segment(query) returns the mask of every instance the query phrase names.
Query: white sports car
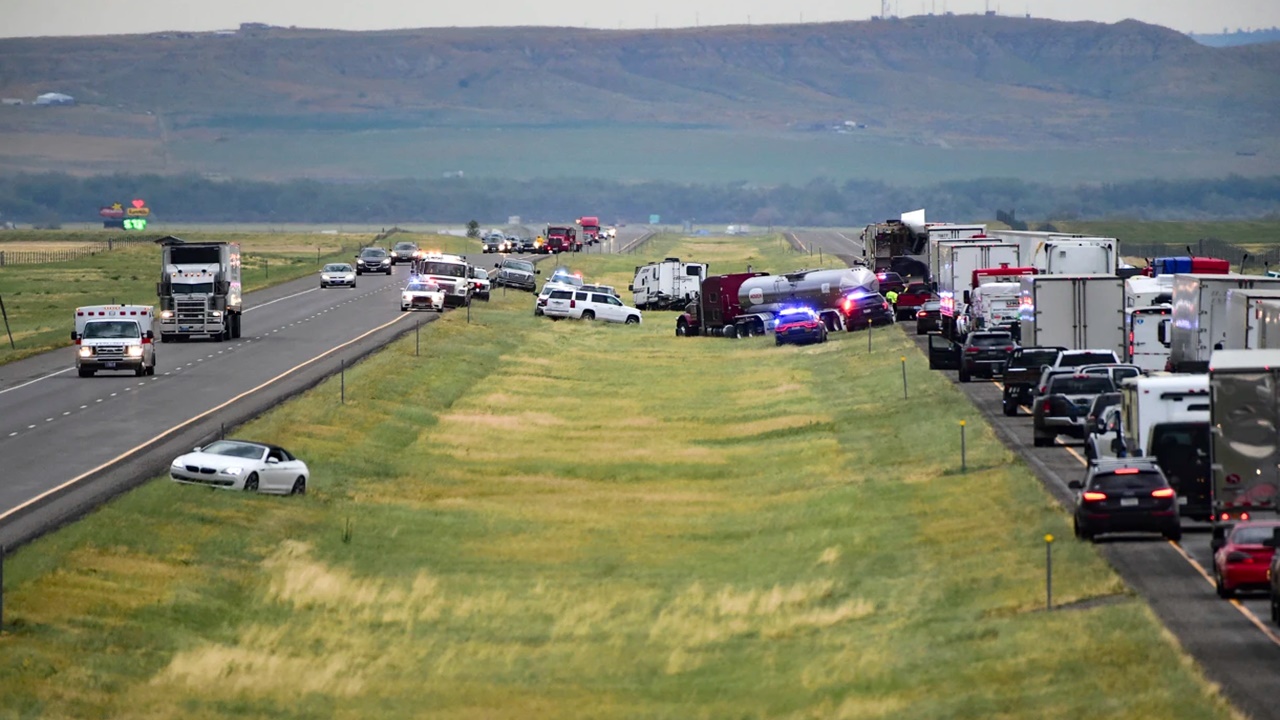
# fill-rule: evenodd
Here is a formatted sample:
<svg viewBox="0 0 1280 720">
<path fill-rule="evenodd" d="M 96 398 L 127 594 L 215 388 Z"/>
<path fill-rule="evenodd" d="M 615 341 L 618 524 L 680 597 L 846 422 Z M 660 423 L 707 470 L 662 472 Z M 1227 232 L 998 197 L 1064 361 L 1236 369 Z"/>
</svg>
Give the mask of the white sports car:
<svg viewBox="0 0 1280 720">
<path fill-rule="evenodd" d="M 179 483 L 205 485 L 217 488 L 255 492 L 294 495 L 305 494 L 309 478 L 309 470 L 305 463 L 280 447 L 260 443 L 232 440 L 219 440 L 177 458 L 171 463 L 170 474 L 172 480 Z"/>
<path fill-rule="evenodd" d="M 400 311 L 407 311 L 413 309 L 425 309 L 443 312 L 445 299 L 445 294 L 438 284 L 419 280 L 409 281 L 402 292 L 400 302 Z"/>
<path fill-rule="evenodd" d="M 336 286 L 356 287 L 356 272 L 350 264 L 342 263 L 333 263 L 325 265 L 321 272 L 320 283 L 321 288 Z"/>
</svg>

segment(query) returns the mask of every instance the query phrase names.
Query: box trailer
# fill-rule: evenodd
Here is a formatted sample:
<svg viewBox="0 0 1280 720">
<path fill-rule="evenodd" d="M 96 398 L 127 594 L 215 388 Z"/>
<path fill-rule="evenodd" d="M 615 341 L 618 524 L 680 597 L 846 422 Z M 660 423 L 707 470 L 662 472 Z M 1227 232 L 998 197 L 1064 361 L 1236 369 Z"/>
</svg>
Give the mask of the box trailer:
<svg viewBox="0 0 1280 720">
<path fill-rule="evenodd" d="M 1223 349 L 1260 349 L 1260 338 L 1263 313 L 1261 302 L 1280 300 L 1280 288 L 1249 288 L 1227 290 L 1225 325 L 1225 335 Z"/>
<path fill-rule="evenodd" d="M 1022 346 L 1056 346 L 1072 349 L 1110 349 L 1120 358 L 1125 352 L 1124 284 L 1122 278 L 1112 275 L 1039 275 L 1022 278 L 1019 311 Z"/>
<path fill-rule="evenodd" d="M 1217 349 L 1226 349 L 1227 292 L 1234 289 L 1265 288 L 1280 288 L 1280 279 L 1234 274 L 1176 274 L 1173 280 L 1173 317 L 1169 369 L 1175 372 L 1206 372 L 1211 354 Z"/>
<path fill-rule="evenodd" d="M 1280 350 L 1222 350 L 1211 353 L 1209 364 L 1209 380 L 1211 391 L 1211 466 L 1214 522 L 1228 523 L 1265 513 L 1274 513 L 1280 479 Z"/>
</svg>

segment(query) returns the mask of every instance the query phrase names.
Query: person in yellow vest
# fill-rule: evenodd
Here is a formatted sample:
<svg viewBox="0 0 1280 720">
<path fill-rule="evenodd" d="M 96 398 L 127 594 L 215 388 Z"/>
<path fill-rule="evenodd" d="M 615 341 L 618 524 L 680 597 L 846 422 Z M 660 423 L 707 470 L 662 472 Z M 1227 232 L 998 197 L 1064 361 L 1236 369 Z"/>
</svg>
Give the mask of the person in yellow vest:
<svg viewBox="0 0 1280 720">
<path fill-rule="evenodd" d="M 896 303 L 898 298 L 898 294 L 895 290 L 891 290 L 887 292 L 886 291 L 885 296 L 888 301 L 892 305 L 896 308 Z"/>
</svg>

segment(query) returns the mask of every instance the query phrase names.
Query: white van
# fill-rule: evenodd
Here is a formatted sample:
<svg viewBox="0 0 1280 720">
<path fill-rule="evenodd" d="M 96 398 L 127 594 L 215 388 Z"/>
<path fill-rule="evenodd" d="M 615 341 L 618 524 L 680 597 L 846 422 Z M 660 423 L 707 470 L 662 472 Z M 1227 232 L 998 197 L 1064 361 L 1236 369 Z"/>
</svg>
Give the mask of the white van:
<svg viewBox="0 0 1280 720">
<path fill-rule="evenodd" d="M 155 374 L 156 361 L 153 328 L 155 316 L 153 307 L 138 305 L 79 306 L 75 312 L 75 327 L 70 336 L 77 346 L 76 365 L 80 377 L 90 377 L 100 370 L 131 370 L 138 376 Z"/>
<path fill-rule="evenodd" d="M 1211 403 L 1208 374 L 1173 374 L 1164 376 L 1130 378 L 1121 382 L 1121 393 L 1123 448 L 1127 456 L 1136 457 L 1153 454 L 1149 446 L 1153 429 L 1163 423 L 1209 421 Z"/>
</svg>

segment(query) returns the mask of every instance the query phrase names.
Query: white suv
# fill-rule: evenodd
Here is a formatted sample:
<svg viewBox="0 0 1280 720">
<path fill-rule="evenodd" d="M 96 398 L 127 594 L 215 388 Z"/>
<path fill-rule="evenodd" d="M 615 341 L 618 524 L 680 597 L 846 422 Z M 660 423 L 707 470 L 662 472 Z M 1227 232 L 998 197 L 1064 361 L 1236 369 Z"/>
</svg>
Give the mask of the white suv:
<svg viewBox="0 0 1280 720">
<path fill-rule="evenodd" d="M 630 324 L 639 324 L 643 317 L 638 309 L 625 305 L 617 296 L 603 292 L 578 289 L 574 294 L 569 309 L 569 316 L 577 319 L 592 320 Z"/>
</svg>

